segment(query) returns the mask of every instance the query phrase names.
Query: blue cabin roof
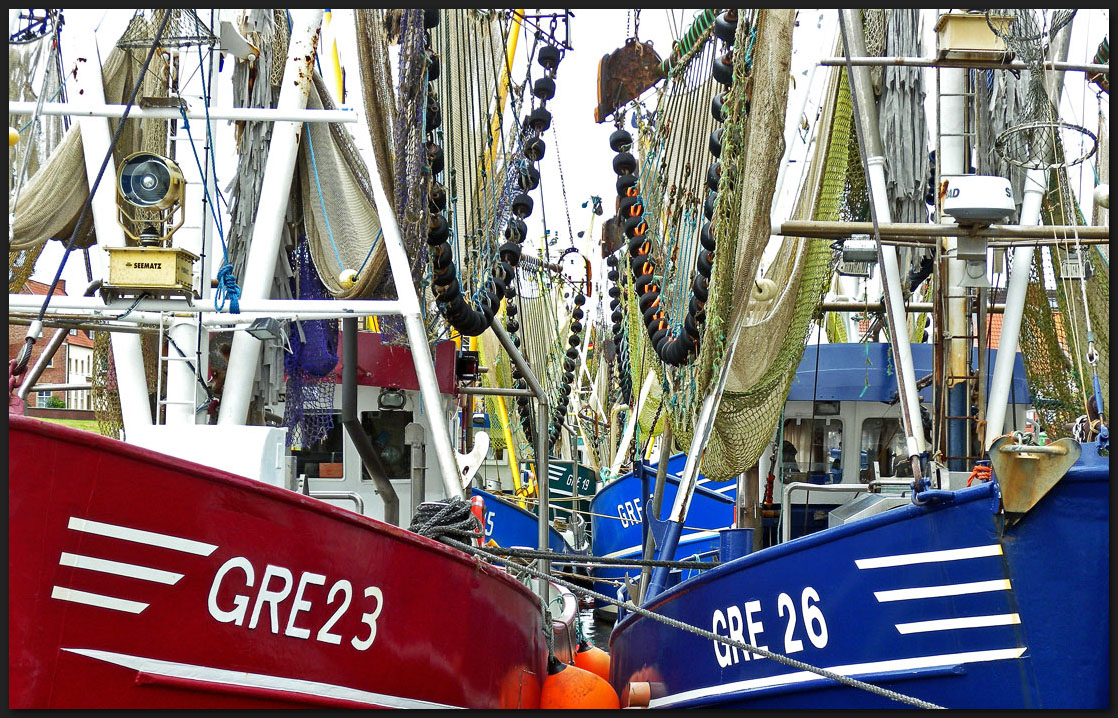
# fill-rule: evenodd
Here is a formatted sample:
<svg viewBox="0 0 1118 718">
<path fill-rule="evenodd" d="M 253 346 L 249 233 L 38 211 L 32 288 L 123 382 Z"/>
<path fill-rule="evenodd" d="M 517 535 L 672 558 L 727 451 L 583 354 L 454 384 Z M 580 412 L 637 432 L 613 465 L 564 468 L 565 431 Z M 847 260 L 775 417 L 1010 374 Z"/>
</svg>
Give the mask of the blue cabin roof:
<svg viewBox="0 0 1118 718">
<path fill-rule="evenodd" d="M 885 343 L 838 343 L 807 346 L 791 386 L 788 400 L 813 401 L 867 401 L 890 402 L 897 392 L 896 375 L 890 345 Z M 1014 364 L 1013 390 L 1009 401 L 1021 404 L 1032 403 L 1028 391 L 1022 355 L 1018 351 Z M 911 345 L 915 374 L 917 381 L 932 372 L 933 345 L 922 343 Z M 921 400 L 931 401 L 931 386 L 920 391 Z M 997 350 L 990 350 L 987 365 L 992 370 L 997 354 Z M 972 351 L 972 360 L 977 366 L 977 348 Z"/>
</svg>

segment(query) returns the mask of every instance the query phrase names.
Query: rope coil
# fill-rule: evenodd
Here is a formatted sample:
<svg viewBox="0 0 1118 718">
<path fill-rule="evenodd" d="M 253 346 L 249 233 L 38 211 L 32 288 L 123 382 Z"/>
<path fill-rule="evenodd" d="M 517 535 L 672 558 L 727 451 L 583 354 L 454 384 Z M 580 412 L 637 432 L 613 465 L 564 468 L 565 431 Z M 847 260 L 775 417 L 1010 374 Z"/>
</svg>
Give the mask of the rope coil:
<svg viewBox="0 0 1118 718">
<path fill-rule="evenodd" d="M 458 538 L 470 541 L 480 538 L 483 534 L 482 527 L 476 516 L 471 513 L 469 501 L 459 498 L 446 501 L 421 503 L 414 514 L 409 531 L 450 545 L 458 545 L 451 538 Z"/>
</svg>

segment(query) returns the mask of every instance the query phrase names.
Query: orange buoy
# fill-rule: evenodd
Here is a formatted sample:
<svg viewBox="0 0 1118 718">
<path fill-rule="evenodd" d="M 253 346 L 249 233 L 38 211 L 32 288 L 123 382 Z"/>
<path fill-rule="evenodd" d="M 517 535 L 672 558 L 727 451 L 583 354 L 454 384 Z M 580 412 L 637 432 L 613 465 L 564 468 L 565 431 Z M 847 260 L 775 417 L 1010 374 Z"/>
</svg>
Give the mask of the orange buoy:
<svg viewBox="0 0 1118 718">
<path fill-rule="evenodd" d="M 553 656 L 549 660 L 548 675 L 544 682 L 540 698 L 540 709 L 588 709 L 593 708 L 616 709 L 620 708 L 620 702 L 616 693 L 611 685 L 598 675 L 578 667 L 564 664 Z"/>
<path fill-rule="evenodd" d="M 580 643 L 574 658 L 575 666 L 596 674 L 609 681 L 610 657 L 607 652 L 594 646 L 588 640 L 584 640 Z"/>
<path fill-rule="evenodd" d="M 476 540 L 476 546 L 483 546 L 483 539 L 485 532 L 485 512 L 484 499 L 480 496 L 475 496 L 471 497 L 470 506 L 471 513 L 477 518 L 480 525 L 481 533 Z"/>
</svg>

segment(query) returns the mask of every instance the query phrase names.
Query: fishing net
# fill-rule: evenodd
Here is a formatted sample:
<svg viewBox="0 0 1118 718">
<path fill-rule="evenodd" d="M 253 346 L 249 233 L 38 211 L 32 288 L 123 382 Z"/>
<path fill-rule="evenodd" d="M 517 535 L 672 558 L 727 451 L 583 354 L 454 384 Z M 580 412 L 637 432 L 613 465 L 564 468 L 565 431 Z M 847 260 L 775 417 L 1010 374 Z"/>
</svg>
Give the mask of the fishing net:
<svg viewBox="0 0 1118 718">
<path fill-rule="evenodd" d="M 862 17 L 864 41 L 867 56 L 880 57 L 887 54 L 887 38 L 892 10 L 878 9 L 862 9 Z M 884 88 L 883 83 L 884 72 L 886 68 L 882 66 L 871 66 L 869 72 L 875 96 L 881 96 Z"/>
<path fill-rule="evenodd" d="M 768 239 L 771 193 L 783 148 L 783 122 L 787 97 L 787 82 L 793 17 L 791 11 L 760 11 L 750 20 L 740 20 L 734 47 L 749 48 L 749 52 L 735 52 L 734 85 L 727 101 L 731 107 L 722 146 L 723 178 L 716 207 L 718 251 L 713 268 L 706 327 L 699 357 L 694 366 L 668 371 L 667 410 L 678 445 L 686 446 L 692 441 L 693 421 L 699 404 L 720 369 L 727 330 L 744 311 L 746 322 L 715 425 L 706 446 L 701 471 L 712 480 L 729 480 L 757 462 L 780 415 L 815 309 L 830 279 L 832 253 L 828 244 L 796 238 L 784 238 L 780 258 L 767 273 L 780 289 L 778 295 L 764 303 L 746 300 Z M 829 171 L 825 178 L 818 171 L 806 184 L 808 196 L 801 196 L 795 214 L 800 219 L 813 213 L 817 219 L 836 219 L 847 182 L 846 171 L 849 155 L 850 102 L 844 89 L 841 114 L 832 133 L 819 141 L 816 151 L 827 157 Z M 640 337 L 642 330 L 630 324 L 629 335 Z M 832 80 L 831 97 L 838 93 L 836 79 Z M 828 184 L 822 192 L 815 187 L 825 179 Z M 751 106 L 748 115 L 744 112 L 747 97 Z M 823 126 L 830 126 L 830 109 Z M 706 137 L 697 131 L 691 137 Z"/>
<path fill-rule="evenodd" d="M 393 174 L 394 169 L 393 140 L 396 112 L 396 101 L 389 58 L 389 44 L 385 26 L 387 10 L 378 9 L 355 9 L 358 62 L 367 125 L 381 182 L 387 197 L 395 197 Z"/>
<path fill-rule="evenodd" d="M 65 101 L 64 89 L 61 83 L 61 61 L 52 32 L 21 43 L 9 43 L 9 97 L 13 100 L 36 101 L 41 93 L 47 101 Z M 9 199 L 21 192 L 28 177 L 34 176 L 43 162 L 59 144 L 69 123 L 67 118 L 41 115 L 37 123 L 33 123 L 31 115 L 9 114 L 10 126 L 20 130 L 20 141 L 14 146 L 9 145 Z M 19 293 L 32 271 L 44 244 L 40 242 L 21 249 L 9 248 L 9 293 Z M 40 71 L 43 79 L 34 82 Z M 45 29 L 49 30 L 51 26 L 49 22 Z"/>
<path fill-rule="evenodd" d="M 752 300 L 723 399 L 702 467 L 703 474 L 715 480 L 728 480 L 755 464 L 765 449 L 778 422 L 819 303 L 831 279 L 832 253 L 829 243 L 799 238 L 782 238 L 778 258 L 767 274 L 781 291 L 769 304 Z M 852 132 L 850 102 L 844 74 L 833 70 L 821 126 L 831 128 L 829 137 L 821 136 L 816 145 L 816 157 L 792 215 L 797 219 L 838 220 L 847 183 L 847 171 L 850 160 L 848 139 Z M 784 117 L 782 109 L 774 115 Z"/>
<path fill-rule="evenodd" d="M 304 224 L 312 258 L 321 281 L 331 296 L 341 299 L 369 298 L 373 288 L 385 275 L 387 259 L 367 168 L 348 132 L 342 123 L 306 123 L 300 139 L 298 163 Z M 307 105 L 310 109 L 336 109 L 320 74 L 315 72 Z M 357 273 L 350 283 L 343 282 L 342 276 L 349 269 Z"/>
<path fill-rule="evenodd" d="M 109 332 L 94 332 L 94 347 L 92 364 L 95 370 L 91 374 L 91 402 L 100 435 L 119 438 L 123 425 L 115 367 L 112 354 Z"/>
<path fill-rule="evenodd" d="M 294 322 L 288 330 L 292 352 L 284 357 L 284 367 L 287 375 L 285 408 L 283 422 L 287 429 L 287 447 L 304 448 L 322 440 L 333 426 L 335 371 L 338 361 L 338 320 L 311 320 Z M 299 245 L 291 260 L 296 269 L 293 292 L 298 299 L 327 299 L 327 289 L 320 280 L 312 262 L 309 243 L 305 238 Z"/>
<path fill-rule="evenodd" d="M 170 12 L 171 16 L 158 43 L 159 47 L 170 48 L 184 48 L 196 46 L 212 47 L 218 39 L 207 25 L 200 19 L 194 10 L 184 9 L 171 9 L 162 11 L 155 11 L 155 17 L 161 19 L 160 12 Z M 149 27 L 133 26 L 139 28 L 126 33 L 118 42 L 118 47 L 133 49 L 148 50 L 155 42 L 155 30 L 159 24 L 157 20 Z M 138 10 L 137 15 L 143 12 Z"/>
<path fill-rule="evenodd" d="M 19 197 L 18 210 L 10 200 L 9 211 L 15 215 L 10 227 L 9 251 L 31 250 L 49 239 L 69 240 L 89 194 L 81 137 L 80 125 L 74 124 L 66 132 L 62 139 L 36 173 L 27 179 Z M 101 68 L 106 104 L 125 104 L 136 84 L 146 53 L 113 47 Z M 135 151 L 146 150 L 168 155 L 166 122 L 161 120 L 140 120 L 131 118 L 126 121 L 114 154 L 117 163 Z M 141 96 L 166 96 L 167 63 L 158 53 L 153 58 L 141 90 Z M 90 246 L 96 242 L 90 215 L 78 235 L 76 247 Z M 125 32 L 149 30 L 147 19 L 136 17 Z M 110 134 L 115 133 L 119 119 L 109 118 Z"/>
<path fill-rule="evenodd" d="M 278 99 L 289 39 L 289 33 L 284 10 L 245 10 L 238 18 L 238 30 L 258 52 L 251 60 L 238 60 L 233 66 L 233 106 L 239 107 L 275 108 Z M 235 277 L 243 278 L 249 243 L 255 223 L 274 122 L 246 121 L 234 123 L 239 163 L 228 192 L 230 224 L 226 237 L 228 261 Z M 285 286 L 289 277 L 283 279 Z"/>
<path fill-rule="evenodd" d="M 1007 48 L 1029 67 L 1029 79 L 1024 109 L 1020 123 L 1001 132 L 994 143 L 994 150 L 1009 163 L 1032 169 L 1047 169 L 1070 166 L 1086 160 L 1094 153 L 1096 145 L 1094 134 L 1080 126 L 1061 121 L 1057 109 L 1050 99 L 1046 84 L 1047 75 L 1043 67 L 1050 46 L 1056 35 L 1068 25 L 1074 17 L 1076 10 L 1043 10 L 1022 9 L 1014 11 L 1008 23 L 996 21 L 988 10 L 987 22 L 995 34 L 1005 42 Z M 1063 133 L 1080 135 L 1090 142 L 1068 143 L 1084 148 L 1077 156 L 1069 157 L 1055 151 Z"/>
<path fill-rule="evenodd" d="M 926 179 L 929 171 L 928 146 L 928 133 L 923 105 L 926 93 L 922 68 L 910 67 L 884 67 L 879 114 L 881 136 L 888 139 L 884 144 L 886 190 L 890 204 L 892 222 L 925 223 L 928 217 L 928 209 L 925 203 Z M 884 54 L 891 57 L 922 57 L 923 49 L 920 39 L 920 15 L 917 9 L 892 9 L 885 11 L 888 18 Z"/>
</svg>

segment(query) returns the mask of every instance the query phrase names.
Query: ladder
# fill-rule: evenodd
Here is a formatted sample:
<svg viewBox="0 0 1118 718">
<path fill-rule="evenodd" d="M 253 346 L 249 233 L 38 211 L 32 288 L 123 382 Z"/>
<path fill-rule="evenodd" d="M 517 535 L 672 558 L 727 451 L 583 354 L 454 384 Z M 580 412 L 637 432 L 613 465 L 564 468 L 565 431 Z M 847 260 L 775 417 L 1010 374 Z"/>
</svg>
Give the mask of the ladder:
<svg viewBox="0 0 1118 718">
<path fill-rule="evenodd" d="M 166 423 L 165 408 L 169 405 L 190 406 L 195 415 L 200 408 L 198 398 L 198 386 L 203 382 L 198 363 L 185 349 L 178 346 L 170 335 L 169 331 L 165 332 L 167 325 L 167 319 L 174 321 L 174 316 L 168 317 L 169 312 L 160 312 L 157 346 L 158 357 L 156 369 L 157 379 L 156 393 L 157 401 L 157 410 L 154 420 L 157 425 Z M 170 362 L 186 362 L 190 368 L 195 380 L 191 399 L 176 399 L 164 398 L 164 381 L 165 367 L 169 368 Z"/>
<path fill-rule="evenodd" d="M 933 375 L 938 381 L 934 381 L 933 449 L 952 470 L 964 470 L 982 458 L 982 444 L 977 439 L 977 431 L 984 418 L 986 392 L 973 363 L 971 348 L 977 345 L 982 356 L 986 344 L 985 327 L 977 327 L 971 317 L 976 308 L 985 306 L 988 290 L 981 288 L 962 288 L 954 286 L 947 280 L 950 259 L 944 255 L 942 245 L 937 244 L 936 251 L 937 268 L 933 288 L 939 319 L 934 325 L 934 340 L 945 350 L 934 352 Z M 936 222 L 946 222 L 939 196 L 943 181 L 944 138 L 956 139 L 963 152 L 963 171 L 950 176 L 977 175 L 977 154 L 980 148 L 977 130 L 977 101 L 974 69 L 965 70 L 962 92 L 944 92 L 942 77 L 943 68 L 938 62 L 935 66 L 936 90 L 936 160 L 935 164 Z M 968 319 L 966 333 L 959 334 L 949 331 L 946 325 L 951 299 L 963 299 Z M 957 132 L 945 132 L 943 126 L 944 99 L 957 100 L 957 108 L 962 115 L 961 129 Z M 966 341 L 965 370 L 961 374 L 953 373 L 948 346 L 959 341 Z M 949 399 L 954 391 L 965 394 L 963 413 L 953 413 Z M 963 422 L 965 439 L 961 446 L 951 440 L 954 422 Z M 972 415 L 969 408 L 976 405 L 978 414 Z"/>
</svg>

